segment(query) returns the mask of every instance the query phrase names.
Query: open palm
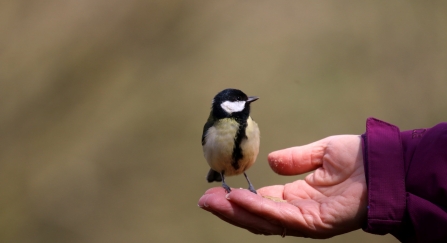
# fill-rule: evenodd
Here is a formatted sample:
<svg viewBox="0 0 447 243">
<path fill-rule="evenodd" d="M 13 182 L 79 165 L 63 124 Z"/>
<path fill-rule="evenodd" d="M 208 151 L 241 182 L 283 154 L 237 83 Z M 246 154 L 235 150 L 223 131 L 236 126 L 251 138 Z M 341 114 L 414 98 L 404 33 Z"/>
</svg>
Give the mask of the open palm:
<svg viewBox="0 0 447 243">
<path fill-rule="evenodd" d="M 342 135 L 329 137 L 307 145 L 272 152 L 268 157 L 271 168 L 280 175 L 296 175 L 312 171 L 304 180 L 298 180 L 288 184 L 271 186 L 260 188 L 257 195 L 245 190 L 233 190 L 228 195 L 223 188 L 211 188 L 199 199 L 199 206 L 227 222 L 257 234 L 274 235 L 286 235 L 316 238 L 327 238 L 358 229 L 366 218 L 366 187 L 360 136 L 354 135 Z"/>
</svg>

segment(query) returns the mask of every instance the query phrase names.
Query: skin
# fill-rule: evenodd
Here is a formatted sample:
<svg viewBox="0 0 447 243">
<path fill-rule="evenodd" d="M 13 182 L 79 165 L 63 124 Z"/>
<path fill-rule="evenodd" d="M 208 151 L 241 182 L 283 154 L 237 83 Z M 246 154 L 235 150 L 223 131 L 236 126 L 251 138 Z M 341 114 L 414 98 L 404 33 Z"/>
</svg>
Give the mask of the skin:
<svg viewBox="0 0 447 243">
<path fill-rule="evenodd" d="M 283 235 L 316 238 L 328 238 L 358 229 L 366 219 L 367 192 L 365 179 L 361 141 L 361 137 L 357 135 L 342 135 L 338 136 L 332 136 L 307 145 L 289 148 L 273 152 L 268 155 L 268 161 L 273 171 L 281 175 L 297 175 L 313 171 L 302 180 L 298 180 L 284 185 L 269 186 L 258 189 L 258 196 L 245 189 L 233 189 L 228 195 L 223 188 L 219 187 L 208 189 L 198 202 L 199 207 L 214 214 L 221 219 L 236 226 L 246 229 L 255 234 L 274 235 Z"/>
</svg>

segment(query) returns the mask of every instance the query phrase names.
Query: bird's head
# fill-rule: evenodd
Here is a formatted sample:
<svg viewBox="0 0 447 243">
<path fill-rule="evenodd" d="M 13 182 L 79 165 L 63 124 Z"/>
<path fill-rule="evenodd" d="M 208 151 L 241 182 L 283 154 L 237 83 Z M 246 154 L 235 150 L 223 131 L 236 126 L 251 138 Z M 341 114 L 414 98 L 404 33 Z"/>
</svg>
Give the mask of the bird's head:
<svg viewBox="0 0 447 243">
<path fill-rule="evenodd" d="M 217 119 L 228 117 L 236 116 L 240 115 L 248 117 L 250 112 L 250 103 L 255 101 L 259 98 L 255 96 L 248 96 L 240 90 L 236 89 L 225 89 L 217 94 L 214 98 L 212 104 L 212 108 L 213 114 Z"/>
</svg>

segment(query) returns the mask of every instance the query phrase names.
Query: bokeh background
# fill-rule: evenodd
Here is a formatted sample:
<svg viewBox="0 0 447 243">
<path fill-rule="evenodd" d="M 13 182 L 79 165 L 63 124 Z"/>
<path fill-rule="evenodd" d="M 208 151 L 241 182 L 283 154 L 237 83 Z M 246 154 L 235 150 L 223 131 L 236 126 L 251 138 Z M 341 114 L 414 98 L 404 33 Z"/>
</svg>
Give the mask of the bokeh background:
<svg viewBox="0 0 447 243">
<path fill-rule="evenodd" d="M 261 127 L 261 148 L 257 163 L 248 173 L 255 187 L 286 183 L 303 177 L 282 177 L 272 172 L 266 161 L 267 153 L 278 149 L 305 144 L 334 134 L 360 134 L 364 132 L 366 118 L 372 116 L 397 125 L 403 130 L 432 126 L 447 119 L 447 1 L 195 1 L 93 0 L 43 1 L 3 0 L 0 4 L 0 242 L 68 242 L 313 242 L 317 240 L 259 236 L 227 224 L 197 207 L 197 201 L 206 189 L 220 184 L 209 184 L 204 180 L 208 167 L 203 157 L 200 139 L 212 97 L 223 88 L 233 87 L 261 97 L 252 107 L 252 116 Z M 398 242 L 391 236 L 375 236 L 359 230 L 329 239 L 324 242 Z M 235 187 L 246 187 L 243 177 L 230 177 L 228 183 Z"/>
</svg>

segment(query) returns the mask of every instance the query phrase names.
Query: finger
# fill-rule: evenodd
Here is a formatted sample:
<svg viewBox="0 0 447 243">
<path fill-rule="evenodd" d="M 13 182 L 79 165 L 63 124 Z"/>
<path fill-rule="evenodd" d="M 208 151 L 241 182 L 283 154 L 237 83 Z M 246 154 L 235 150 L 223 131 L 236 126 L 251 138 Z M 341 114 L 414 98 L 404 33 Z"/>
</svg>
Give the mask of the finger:
<svg viewBox="0 0 447 243">
<path fill-rule="evenodd" d="M 200 199 L 199 198 L 198 206 L 202 208 L 206 208 L 209 207 L 207 198 L 211 198 L 208 196 L 215 195 L 217 199 L 221 198 L 222 199 L 220 200 L 213 201 L 214 205 L 216 203 L 226 204 L 225 195 L 227 194 L 224 188 L 220 187 L 213 187 L 215 188 L 208 189 Z"/>
<path fill-rule="evenodd" d="M 291 230 L 288 235 L 298 235 L 303 235 L 302 232 L 309 230 L 306 226 L 306 222 L 299 208 L 286 202 L 276 202 L 258 196 L 245 190 L 234 190 L 226 196 L 228 200 L 251 214 L 262 218 L 266 221 L 277 226 L 282 229 L 286 228 Z"/>
<path fill-rule="evenodd" d="M 287 228 L 282 222 L 279 222 L 272 219 L 268 219 L 252 213 L 229 200 L 223 197 L 227 192 L 220 190 L 222 188 L 212 188 L 205 193 L 199 201 L 199 206 L 202 205 L 205 210 L 209 211 L 222 220 L 238 227 L 244 228 L 255 234 L 270 235 L 285 235 L 301 237 L 308 237 L 308 235 L 303 233 L 304 231 L 300 230 L 296 230 L 296 227 Z M 266 200 L 246 190 L 233 190 L 232 193 L 235 191 L 245 191 L 250 197 L 253 196 L 259 198 L 257 199 Z M 227 212 L 224 208 L 229 208 L 229 204 L 232 210 Z M 215 208 L 218 204 L 220 208 Z M 226 199 L 227 204 L 224 203 Z"/>
<path fill-rule="evenodd" d="M 234 213 L 239 217 L 231 217 L 227 214 L 223 214 L 219 212 L 210 212 L 219 218 L 224 221 L 237 227 L 243 228 L 255 234 L 270 235 L 277 235 L 282 233 L 283 229 L 280 227 L 264 220 L 264 219 L 252 214 L 241 208 L 237 206 L 234 206 Z"/>
<path fill-rule="evenodd" d="M 271 235 L 274 234 L 280 234 L 283 232 L 283 228 L 266 220 L 263 218 L 253 214 L 233 203 L 226 198 L 226 194 L 225 190 L 219 190 L 223 188 L 212 188 L 205 192 L 205 194 L 200 198 L 198 203 L 199 207 L 212 213 L 221 219 L 229 223 L 238 227 L 244 228 L 254 233 L 259 234 Z M 242 190 L 248 192 L 254 195 L 260 199 L 263 198 L 246 190 Z M 236 189 L 231 190 L 235 191 Z"/>
<path fill-rule="evenodd" d="M 314 170 L 320 166 L 321 166 L 323 157 L 325 150 L 327 144 L 325 139 L 318 141 L 307 145 L 289 148 L 272 152 L 268 156 L 269 164 L 273 171 L 279 174 L 284 175 L 296 175 L 308 172 Z"/>
</svg>

